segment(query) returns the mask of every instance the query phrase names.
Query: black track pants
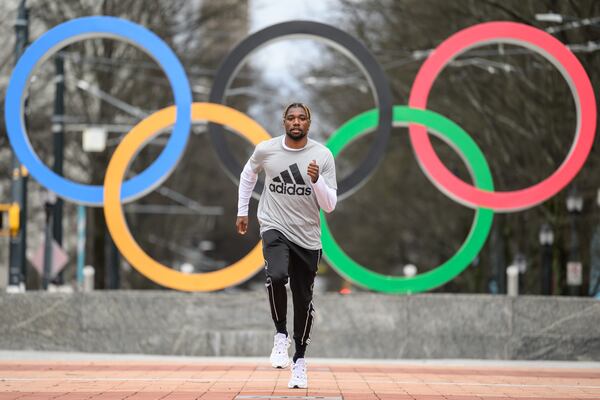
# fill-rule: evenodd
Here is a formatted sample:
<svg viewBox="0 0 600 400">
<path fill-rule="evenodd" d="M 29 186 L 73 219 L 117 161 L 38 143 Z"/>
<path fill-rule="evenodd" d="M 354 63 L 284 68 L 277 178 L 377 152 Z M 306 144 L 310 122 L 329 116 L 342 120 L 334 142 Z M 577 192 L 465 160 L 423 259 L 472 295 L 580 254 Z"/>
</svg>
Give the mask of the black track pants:
<svg viewBox="0 0 600 400">
<path fill-rule="evenodd" d="M 266 286 L 272 317 L 275 323 L 286 321 L 287 303 L 287 294 L 285 286 L 289 278 L 293 301 L 294 317 L 294 340 L 298 343 L 304 345 L 310 342 L 310 332 L 312 327 L 315 310 L 312 301 L 314 281 L 321 255 L 321 250 L 312 250 L 301 247 L 289 241 L 283 234 L 276 230 L 269 230 L 262 233 L 263 245 L 263 252 L 266 264 L 265 268 L 266 274 Z"/>
</svg>

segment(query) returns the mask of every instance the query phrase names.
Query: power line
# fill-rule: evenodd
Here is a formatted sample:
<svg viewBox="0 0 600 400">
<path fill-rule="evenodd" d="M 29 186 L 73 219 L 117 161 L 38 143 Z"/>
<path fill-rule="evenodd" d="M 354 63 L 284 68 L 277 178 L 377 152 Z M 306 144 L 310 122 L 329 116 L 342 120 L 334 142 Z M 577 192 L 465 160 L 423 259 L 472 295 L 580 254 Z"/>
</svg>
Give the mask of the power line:
<svg viewBox="0 0 600 400">
<path fill-rule="evenodd" d="M 223 207 L 217 206 L 205 206 L 194 200 L 189 198 L 182 194 L 174 190 L 164 186 L 160 186 L 158 190 L 160 194 L 198 213 L 209 215 L 223 215 Z"/>
<path fill-rule="evenodd" d="M 582 27 L 594 26 L 595 27 L 600 27 L 599 22 L 600 24 L 600 17 L 594 17 L 592 18 L 587 18 L 570 21 L 562 25 L 549 27 L 545 29 L 547 32 L 552 34 L 568 30 L 576 29 Z"/>
</svg>

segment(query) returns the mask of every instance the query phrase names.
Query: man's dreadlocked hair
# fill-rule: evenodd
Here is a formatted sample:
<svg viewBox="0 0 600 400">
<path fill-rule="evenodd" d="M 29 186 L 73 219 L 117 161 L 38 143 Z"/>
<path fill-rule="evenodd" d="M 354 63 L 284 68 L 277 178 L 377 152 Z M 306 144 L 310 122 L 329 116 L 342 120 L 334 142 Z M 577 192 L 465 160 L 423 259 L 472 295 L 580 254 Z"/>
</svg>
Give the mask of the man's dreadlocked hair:
<svg viewBox="0 0 600 400">
<path fill-rule="evenodd" d="M 284 110 L 283 115 L 283 119 L 285 119 L 287 112 L 292 108 L 300 108 L 304 109 L 305 112 L 309 121 L 311 120 L 311 114 L 310 110 L 308 106 L 302 103 L 298 103 L 296 102 L 288 105 Z"/>
</svg>

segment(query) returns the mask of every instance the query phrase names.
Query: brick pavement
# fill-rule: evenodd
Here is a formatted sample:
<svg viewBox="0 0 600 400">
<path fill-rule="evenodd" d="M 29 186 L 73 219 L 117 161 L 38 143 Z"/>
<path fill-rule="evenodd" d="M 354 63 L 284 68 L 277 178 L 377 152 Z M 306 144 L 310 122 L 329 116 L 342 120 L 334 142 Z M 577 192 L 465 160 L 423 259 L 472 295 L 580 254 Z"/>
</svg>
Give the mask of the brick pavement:
<svg viewBox="0 0 600 400">
<path fill-rule="evenodd" d="M 457 400 L 478 399 L 489 400 L 528 399 L 600 399 L 600 367 L 579 367 L 576 363 L 550 367 L 539 364 L 503 364 L 459 365 L 439 363 L 432 365 L 416 362 L 412 365 L 377 362 L 329 362 L 324 359 L 309 361 L 309 390 L 287 390 L 289 371 L 272 369 L 266 361 L 209 359 L 199 361 L 181 360 L 158 360 L 110 361 L 103 360 L 87 361 L 71 360 L 65 361 L 41 360 L 0 360 L 0 400 L 38 400 L 45 399 L 78 400 L 88 399 L 101 400 L 182 400 L 205 399 L 221 400 L 272 399 L 362 399 L 399 400 L 409 399 L 430 400 Z"/>
</svg>

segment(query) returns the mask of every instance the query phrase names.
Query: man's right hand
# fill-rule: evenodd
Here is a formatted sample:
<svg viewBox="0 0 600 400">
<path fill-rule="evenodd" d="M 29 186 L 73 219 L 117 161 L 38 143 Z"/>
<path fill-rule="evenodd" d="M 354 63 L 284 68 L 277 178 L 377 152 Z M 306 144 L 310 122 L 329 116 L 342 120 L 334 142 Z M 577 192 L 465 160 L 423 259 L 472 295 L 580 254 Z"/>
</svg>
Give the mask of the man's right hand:
<svg viewBox="0 0 600 400">
<path fill-rule="evenodd" d="M 246 234 L 248 226 L 248 216 L 238 216 L 236 220 L 236 222 L 237 232 L 242 235 Z"/>
</svg>

